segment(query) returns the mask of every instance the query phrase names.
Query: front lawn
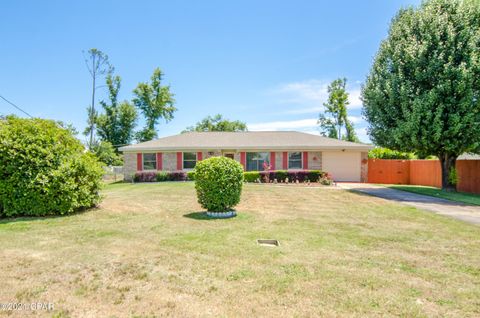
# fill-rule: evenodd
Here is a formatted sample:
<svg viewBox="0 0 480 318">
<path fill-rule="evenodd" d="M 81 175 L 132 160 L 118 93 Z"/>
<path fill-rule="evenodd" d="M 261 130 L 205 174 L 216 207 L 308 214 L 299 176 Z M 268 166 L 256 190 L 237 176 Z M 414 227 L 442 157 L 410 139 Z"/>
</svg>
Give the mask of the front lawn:
<svg viewBox="0 0 480 318">
<path fill-rule="evenodd" d="M 167 315 L 189 317 L 196 316 L 358 316 L 480 316 L 480 227 L 369 196 L 365 196 L 334 188 L 278 187 L 267 185 L 246 185 L 241 203 L 238 207 L 239 217 L 226 220 L 209 220 L 204 218 L 195 197 L 193 183 L 180 183 L 152 184 L 111 184 L 104 191 L 105 198 L 100 208 L 71 216 L 39 219 L 0 220 L 0 270 L 2 281 L 0 285 L 0 299 L 1 303 L 42 301 L 54 302 L 56 316 L 122 317 Z M 280 247 L 266 247 L 255 244 L 257 238 L 280 239 Z"/>
<path fill-rule="evenodd" d="M 442 191 L 441 189 L 433 187 L 412 185 L 388 185 L 389 188 L 420 194 L 425 195 L 442 198 L 444 199 L 476 205 L 480 205 L 480 195 L 462 192 L 450 192 Z"/>
</svg>

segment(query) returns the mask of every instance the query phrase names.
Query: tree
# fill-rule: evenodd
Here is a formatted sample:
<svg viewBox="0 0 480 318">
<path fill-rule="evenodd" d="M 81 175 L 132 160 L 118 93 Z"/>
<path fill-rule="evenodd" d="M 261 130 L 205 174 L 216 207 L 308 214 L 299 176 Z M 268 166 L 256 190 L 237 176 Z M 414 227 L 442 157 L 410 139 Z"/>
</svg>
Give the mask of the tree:
<svg viewBox="0 0 480 318">
<path fill-rule="evenodd" d="M 182 133 L 194 131 L 200 132 L 215 131 L 225 131 L 234 132 L 243 131 L 247 131 L 247 127 L 245 123 L 237 120 L 236 121 L 232 121 L 223 118 L 222 114 L 218 114 L 214 116 L 208 116 L 201 121 L 196 123 L 196 125 L 187 127 Z"/>
<path fill-rule="evenodd" d="M 139 83 L 133 92 L 135 96 L 133 100 L 134 105 L 142 112 L 146 120 L 146 124 L 145 128 L 137 133 L 137 140 L 141 142 L 154 139 L 157 135 L 155 128 L 161 118 L 163 118 L 167 122 L 173 119 L 173 113 L 177 110 L 174 106 L 174 100 L 173 95 L 170 91 L 170 86 L 162 86 L 161 83 L 163 75 L 160 69 L 156 68 L 151 78 L 151 83 Z"/>
<path fill-rule="evenodd" d="M 373 142 L 378 145 L 401 151 L 435 155 L 440 159 L 442 170 L 442 189 L 449 191 L 455 191 L 456 159 L 460 154 L 474 150 L 480 143 L 480 7 L 479 1 L 441 0 L 432 0 L 422 3 L 421 7 L 401 9 L 392 21 L 387 39 L 382 42 L 369 75 L 362 89 L 363 113 L 370 125 L 368 132 Z"/>
<path fill-rule="evenodd" d="M 325 108 L 325 112 L 319 115 L 318 123 L 320 127 L 322 135 L 330 138 L 341 139 L 354 142 L 358 142 L 353 125 L 347 116 L 348 94 L 346 90 L 346 78 L 334 80 L 329 86 L 328 89 L 329 96 L 327 102 L 323 104 Z M 342 130 L 345 129 L 345 135 L 342 136 Z"/>
<path fill-rule="evenodd" d="M 90 148 L 94 145 L 95 126 L 97 113 L 95 109 L 95 96 L 97 87 L 96 84 L 97 78 L 108 73 L 113 72 L 113 68 L 109 62 L 108 55 L 99 50 L 95 48 L 91 48 L 93 49 L 88 50 L 88 56 L 86 56 L 84 51 L 85 64 L 91 76 L 92 80 L 92 96 L 91 105 L 87 109 L 88 116 L 87 123 L 87 127 L 84 133 L 87 137 L 89 135 L 88 147 Z"/>
<path fill-rule="evenodd" d="M 129 144 L 134 135 L 134 129 L 136 125 L 137 116 L 137 112 L 135 107 L 127 101 L 118 103 L 118 96 L 121 85 L 121 80 L 120 76 L 113 76 L 112 74 L 108 74 L 106 78 L 106 83 L 109 93 L 109 103 L 102 101 L 100 103 L 104 111 L 103 114 L 96 115 L 96 119 L 97 133 L 101 140 L 109 143 L 117 149 L 119 146 Z M 97 144 L 94 148 L 98 146 Z"/>
<path fill-rule="evenodd" d="M 121 157 L 117 154 L 116 150 L 110 142 L 106 141 L 102 141 L 97 143 L 96 143 L 92 151 L 98 159 L 101 162 L 108 166 L 119 166 L 123 164 Z"/>
</svg>

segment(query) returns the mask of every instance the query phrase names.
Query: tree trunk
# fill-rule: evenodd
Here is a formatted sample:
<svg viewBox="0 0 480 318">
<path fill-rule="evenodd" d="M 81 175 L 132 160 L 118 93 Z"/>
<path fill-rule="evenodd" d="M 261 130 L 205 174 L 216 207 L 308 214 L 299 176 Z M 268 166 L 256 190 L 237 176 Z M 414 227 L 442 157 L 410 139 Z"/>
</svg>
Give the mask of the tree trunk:
<svg viewBox="0 0 480 318">
<path fill-rule="evenodd" d="M 455 169 L 456 161 L 457 156 L 452 154 L 442 154 L 438 156 L 441 164 L 442 176 L 442 190 L 449 192 L 455 192 L 456 190 L 456 182 L 452 183 L 449 177 L 452 170 L 453 169 Z"/>
</svg>

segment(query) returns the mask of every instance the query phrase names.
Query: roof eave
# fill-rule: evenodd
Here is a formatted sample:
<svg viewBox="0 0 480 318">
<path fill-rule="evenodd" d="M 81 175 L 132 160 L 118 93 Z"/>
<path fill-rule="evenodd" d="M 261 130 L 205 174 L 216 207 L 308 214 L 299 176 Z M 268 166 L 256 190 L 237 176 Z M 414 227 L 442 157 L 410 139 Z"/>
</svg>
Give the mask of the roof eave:
<svg viewBox="0 0 480 318">
<path fill-rule="evenodd" d="M 154 151 L 165 151 L 169 152 L 176 151 L 193 151 L 202 150 L 206 151 L 213 150 L 277 150 L 281 151 L 288 150 L 347 150 L 368 151 L 374 148 L 374 145 L 342 146 L 303 146 L 258 146 L 254 147 L 250 146 L 240 146 L 234 147 L 230 146 L 222 147 L 193 147 L 142 147 L 128 146 L 119 148 L 119 151 L 123 152 Z"/>
</svg>

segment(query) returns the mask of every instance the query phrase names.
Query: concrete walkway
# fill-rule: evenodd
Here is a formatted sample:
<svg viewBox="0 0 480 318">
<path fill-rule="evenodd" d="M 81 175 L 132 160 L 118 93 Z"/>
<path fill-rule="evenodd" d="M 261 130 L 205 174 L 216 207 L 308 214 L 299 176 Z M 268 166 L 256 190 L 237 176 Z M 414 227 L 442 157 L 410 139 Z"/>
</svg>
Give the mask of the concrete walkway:
<svg viewBox="0 0 480 318">
<path fill-rule="evenodd" d="M 428 196 L 408 192 L 371 184 L 361 183 L 338 183 L 338 186 L 344 189 L 355 191 L 382 198 L 389 200 L 395 201 L 418 208 L 454 218 L 474 224 L 480 225 L 480 206 L 474 205 Z"/>
</svg>

